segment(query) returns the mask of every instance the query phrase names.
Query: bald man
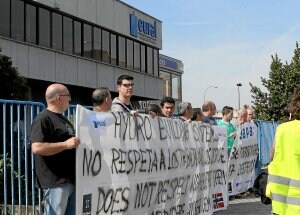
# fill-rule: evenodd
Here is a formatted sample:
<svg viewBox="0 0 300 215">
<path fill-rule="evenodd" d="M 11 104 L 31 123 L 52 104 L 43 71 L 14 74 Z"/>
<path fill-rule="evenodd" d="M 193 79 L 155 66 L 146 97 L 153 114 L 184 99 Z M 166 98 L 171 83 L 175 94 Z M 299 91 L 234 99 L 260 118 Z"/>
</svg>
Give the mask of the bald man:
<svg viewBox="0 0 300 215">
<path fill-rule="evenodd" d="M 237 125 L 239 125 L 243 124 L 247 122 L 247 109 L 244 107 L 240 109 L 238 113 L 237 121 Z"/>
<path fill-rule="evenodd" d="M 31 127 L 31 147 L 32 151 L 35 155 L 35 166 L 37 178 L 37 186 L 43 189 L 44 214 L 75 214 L 75 168 L 76 162 L 75 151 L 80 142 L 79 138 L 75 137 L 75 131 L 73 125 L 69 122 L 67 118 L 63 116 L 63 112 L 68 109 L 71 96 L 66 86 L 56 83 L 49 86 L 46 91 L 45 96 L 47 104 L 47 108 L 37 115 Z"/>
</svg>

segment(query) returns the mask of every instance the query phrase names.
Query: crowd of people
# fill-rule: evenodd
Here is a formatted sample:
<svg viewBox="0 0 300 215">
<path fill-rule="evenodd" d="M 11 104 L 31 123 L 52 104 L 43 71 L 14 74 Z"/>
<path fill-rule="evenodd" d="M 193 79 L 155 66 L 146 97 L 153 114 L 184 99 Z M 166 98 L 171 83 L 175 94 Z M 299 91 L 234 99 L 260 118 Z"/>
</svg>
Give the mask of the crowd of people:
<svg viewBox="0 0 300 215">
<path fill-rule="evenodd" d="M 43 192 L 43 198 L 44 214 L 75 214 L 75 149 L 80 143 L 80 139 L 75 136 L 75 130 L 73 126 L 63 114 L 68 109 L 71 95 L 67 87 L 61 84 L 56 83 L 50 85 L 47 89 L 45 95 L 47 104 L 47 108 L 36 117 L 31 128 L 31 144 L 32 151 L 35 155 L 35 164 L 38 187 L 42 188 Z M 121 75 L 117 80 L 118 97 L 112 99 L 111 95 L 108 88 L 102 87 L 95 89 L 91 96 L 93 105 L 93 111 L 101 112 L 116 111 L 129 113 L 133 115 L 139 114 L 137 107 L 131 99 L 133 95 L 134 77 L 127 75 Z M 216 113 L 216 106 L 214 102 L 210 101 L 205 101 L 201 108 L 193 108 L 190 102 L 182 102 L 178 104 L 178 118 L 183 121 L 199 121 L 213 125 L 226 126 L 227 130 L 228 144 L 228 155 L 229 155 L 237 133 L 237 128 L 231 122 L 234 111 L 232 107 L 228 106 L 224 106 L 222 110 L 222 119 L 217 122 L 214 116 Z M 175 110 L 175 100 L 170 97 L 163 97 L 159 105 L 155 104 L 151 104 L 145 109 L 145 113 L 150 114 L 153 118 L 157 116 L 162 117 L 172 118 Z M 253 111 L 249 106 L 245 106 L 238 112 L 237 125 L 247 122 L 253 121 Z M 291 110 L 296 120 L 300 117 L 298 103 L 294 102 L 294 106 Z M 281 142 L 285 141 L 276 136 L 276 148 L 283 147 Z M 274 163 L 281 156 L 280 161 L 284 158 L 275 150 Z M 299 127 L 298 122 L 288 127 Z M 281 128 L 283 134 L 289 129 Z M 298 172 L 295 177 L 300 181 L 300 177 Z M 293 161 L 296 167 L 297 166 L 295 157 Z M 297 151 L 293 154 L 298 157 Z"/>
</svg>

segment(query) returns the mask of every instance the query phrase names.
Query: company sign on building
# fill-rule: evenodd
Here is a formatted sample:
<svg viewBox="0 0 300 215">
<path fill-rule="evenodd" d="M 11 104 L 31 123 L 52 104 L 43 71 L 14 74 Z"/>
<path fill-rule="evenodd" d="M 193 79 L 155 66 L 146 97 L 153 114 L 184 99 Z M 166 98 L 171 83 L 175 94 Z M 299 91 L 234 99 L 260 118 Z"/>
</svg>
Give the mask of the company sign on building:
<svg viewBox="0 0 300 215">
<path fill-rule="evenodd" d="M 157 36 L 157 25 L 155 20 L 152 21 L 154 22 L 149 22 L 137 16 L 134 11 L 129 15 L 130 23 L 130 35 L 136 37 L 140 38 L 140 39 L 151 43 L 156 44 Z"/>
</svg>

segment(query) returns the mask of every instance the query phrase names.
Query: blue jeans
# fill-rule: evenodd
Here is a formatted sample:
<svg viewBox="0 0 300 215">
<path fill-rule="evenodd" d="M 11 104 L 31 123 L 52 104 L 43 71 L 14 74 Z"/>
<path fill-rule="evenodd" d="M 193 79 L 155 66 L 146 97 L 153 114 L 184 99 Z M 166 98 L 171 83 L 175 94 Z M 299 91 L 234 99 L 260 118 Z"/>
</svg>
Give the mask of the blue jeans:
<svg viewBox="0 0 300 215">
<path fill-rule="evenodd" d="M 44 206 L 44 215 L 74 215 L 75 213 L 75 186 L 72 184 L 65 184 L 60 186 L 43 189 L 44 196 L 43 200 Z"/>
</svg>

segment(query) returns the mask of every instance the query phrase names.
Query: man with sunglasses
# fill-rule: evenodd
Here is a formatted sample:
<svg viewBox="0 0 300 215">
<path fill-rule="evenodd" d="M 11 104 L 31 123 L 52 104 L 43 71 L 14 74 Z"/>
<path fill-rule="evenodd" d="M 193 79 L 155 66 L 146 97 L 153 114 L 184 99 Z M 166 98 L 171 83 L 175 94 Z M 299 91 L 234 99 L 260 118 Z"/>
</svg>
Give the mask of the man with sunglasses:
<svg viewBox="0 0 300 215">
<path fill-rule="evenodd" d="M 56 83 L 48 87 L 45 94 L 47 104 L 47 108 L 37 115 L 31 127 L 31 147 L 32 151 L 35 155 L 35 167 L 37 179 L 37 186 L 43 190 L 43 198 L 44 214 L 61 214 L 71 215 L 75 214 L 75 180 L 76 158 L 75 156 L 76 148 L 80 143 L 80 139 L 75 136 L 75 131 L 73 126 L 67 118 L 63 116 L 63 112 L 68 109 L 71 96 L 66 86 Z"/>
<path fill-rule="evenodd" d="M 136 110 L 135 106 L 132 104 L 130 100 L 133 94 L 133 88 L 134 86 L 133 77 L 128 75 L 122 75 L 118 78 L 117 82 L 117 86 L 119 94 L 119 96 L 113 99 L 111 110 L 114 112 L 125 112 L 130 113 L 134 115 L 138 114 L 138 110 Z"/>
</svg>

